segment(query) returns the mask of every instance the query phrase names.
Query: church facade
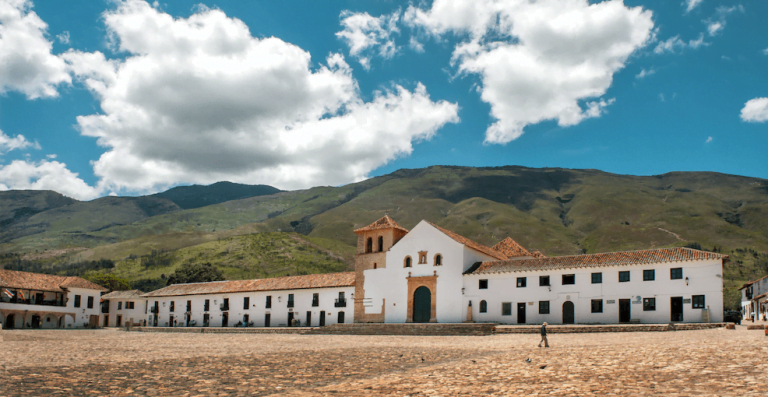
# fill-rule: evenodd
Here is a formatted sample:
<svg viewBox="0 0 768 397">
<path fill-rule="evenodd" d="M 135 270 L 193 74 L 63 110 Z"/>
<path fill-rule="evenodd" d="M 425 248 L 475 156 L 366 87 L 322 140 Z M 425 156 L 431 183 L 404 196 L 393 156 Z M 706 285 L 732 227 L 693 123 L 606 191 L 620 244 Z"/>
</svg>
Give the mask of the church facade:
<svg viewBox="0 0 768 397">
<path fill-rule="evenodd" d="M 389 323 L 430 322 L 451 323 L 468 321 L 513 324 L 625 323 L 718 322 L 723 320 L 722 268 L 729 256 L 685 248 L 668 248 L 547 258 L 542 253 L 528 251 L 509 237 L 490 248 L 423 220 L 409 231 L 386 216 L 367 226 L 354 231 L 358 236 L 355 276 L 355 322 L 384 322 Z"/>
</svg>

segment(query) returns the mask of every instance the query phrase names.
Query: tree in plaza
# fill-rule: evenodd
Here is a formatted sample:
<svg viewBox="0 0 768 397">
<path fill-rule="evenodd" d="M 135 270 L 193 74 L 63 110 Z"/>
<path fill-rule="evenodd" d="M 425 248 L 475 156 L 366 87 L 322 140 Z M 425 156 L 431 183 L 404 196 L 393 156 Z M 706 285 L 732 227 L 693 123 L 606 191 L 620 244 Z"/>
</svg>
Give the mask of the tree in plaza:
<svg viewBox="0 0 768 397">
<path fill-rule="evenodd" d="M 220 281 L 224 280 L 223 273 L 211 263 L 197 264 L 188 263 L 181 266 L 172 274 L 168 278 L 167 285 L 183 283 L 207 282 L 214 281 Z"/>
<path fill-rule="evenodd" d="M 112 291 L 131 290 L 130 284 L 128 281 L 113 274 L 97 273 L 84 277 L 88 280 Z"/>
</svg>

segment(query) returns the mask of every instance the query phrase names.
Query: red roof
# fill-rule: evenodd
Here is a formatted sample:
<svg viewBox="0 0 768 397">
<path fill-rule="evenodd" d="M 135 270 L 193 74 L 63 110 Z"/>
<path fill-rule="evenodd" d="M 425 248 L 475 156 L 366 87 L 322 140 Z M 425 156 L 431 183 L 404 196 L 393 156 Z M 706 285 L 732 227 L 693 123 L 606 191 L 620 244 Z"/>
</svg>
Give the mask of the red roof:
<svg viewBox="0 0 768 397">
<path fill-rule="evenodd" d="M 502 253 L 491 248 L 473 241 L 441 227 L 428 221 L 426 222 L 431 225 L 454 240 L 468 247 L 477 251 L 485 254 L 494 258 L 502 260 L 507 259 L 506 255 Z"/>
<path fill-rule="evenodd" d="M 483 262 L 477 263 L 468 269 L 464 274 L 484 274 L 539 270 L 554 270 L 576 268 L 601 267 L 613 266 L 634 265 L 686 261 L 718 259 L 728 260 L 728 256 L 710 252 L 678 247 L 672 248 L 619 252 L 545 258 L 523 259 L 517 259 Z"/>
<path fill-rule="evenodd" d="M 146 297 L 155 297 L 176 296 L 231 293 L 264 291 L 343 287 L 354 286 L 355 272 L 345 272 L 343 273 L 331 273 L 281 277 L 264 279 L 222 281 L 198 283 L 176 284 L 142 295 Z"/>
<path fill-rule="evenodd" d="M 533 257 L 533 254 L 514 241 L 511 237 L 507 237 L 507 238 L 499 242 L 491 248 L 494 250 L 503 253 L 507 258 L 524 257 L 529 256 Z"/>
<path fill-rule="evenodd" d="M 73 276 L 62 276 L 27 272 L 8 270 L 0 270 L 0 287 L 28 290 L 62 292 L 70 288 L 75 288 L 90 289 L 100 291 L 107 291 L 107 289 L 99 285 L 81 278 Z"/>
<path fill-rule="evenodd" d="M 354 230 L 355 233 L 367 232 L 368 231 L 387 229 L 398 229 L 403 231 L 407 233 L 409 231 L 398 224 L 391 218 L 387 214 L 385 216 L 370 224 L 364 227 Z"/>
<path fill-rule="evenodd" d="M 755 283 L 764 279 L 768 278 L 768 276 L 765 276 L 760 278 L 743 284 L 739 289 L 740 290 L 741 290 Z"/>
</svg>

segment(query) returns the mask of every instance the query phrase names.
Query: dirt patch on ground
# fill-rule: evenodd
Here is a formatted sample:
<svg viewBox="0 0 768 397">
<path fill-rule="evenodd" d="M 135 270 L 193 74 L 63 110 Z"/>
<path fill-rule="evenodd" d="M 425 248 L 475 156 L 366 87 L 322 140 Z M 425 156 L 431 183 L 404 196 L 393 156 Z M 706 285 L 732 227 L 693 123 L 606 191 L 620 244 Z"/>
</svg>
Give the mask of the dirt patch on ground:
<svg viewBox="0 0 768 397">
<path fill-rule="evenodd" d="M 479 337 L 287 335 L 255 334 L 188 334 L 132 333 L 110 330 L 4 331 L 3 353 L 0 357 L 0 396 L 33 395 L 269 395 L 314 396 L 385 395 L 420 396 L 553 394 L 558 395 L 767 395 L 768 348 L 763 333 L 739 327 L 734 331 L 723 329 L 658 333 L 559 334 L 550 336 L 551 349 L 537 348 L 538 335 L 500 335 Z"/>
</svg>

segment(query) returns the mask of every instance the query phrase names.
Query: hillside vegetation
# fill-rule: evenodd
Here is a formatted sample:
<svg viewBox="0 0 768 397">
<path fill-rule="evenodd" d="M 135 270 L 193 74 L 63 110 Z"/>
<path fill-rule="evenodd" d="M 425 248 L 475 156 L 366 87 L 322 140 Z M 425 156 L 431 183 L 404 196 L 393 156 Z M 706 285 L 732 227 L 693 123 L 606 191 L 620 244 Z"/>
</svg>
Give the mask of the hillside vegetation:
<svg viewBox="0 0 768 397">
<path fill-rule="evenodd" d="M 131 255 L 139 256 L 157 252 L 189 249 L 200 244 L 262 232 L 292 232 L 312 238 L 324 238 L 352 246 L 356 240 L 353 229 L 366 225 L 386 213 L 408 229 L 424 218 L 488 246 L 509 235 L 527 248 L 540 250 L 549 256 L 699 244 L 704 249 L 719 251 L 733 256 L 725 269 L 726 296 L 732 304 L 736 286 L 766 273 L 765 257 L 768 247 L 768 180 L 706 172 L 678 172 L 646 177 L 611 174 L 595 170 L 535 169 L 516 166 L 489 168 L 435 166 L 424 169 L 406 170 L 339 187 L 323 187 L 251 197 L 185 210 L 176 203 L 158 195 L 152 201 L 121 204 L 121 214 L 110 213 L 107 198 L 85 203 L 78 202 L 44 210 L 41 203 L 37 214 L 10 222 L 13 233 L 2 236 L 0 252 L 53 257 L 63 261 L 111 259 L 121 261 Z M 0 208 L 19 208 L 2 203 L 6 198 L 0 193 Z M 50 255 L 53 249 L 64 254 Z M 154 211 L 141 210 L 149 205 Z"/>
</svg>

